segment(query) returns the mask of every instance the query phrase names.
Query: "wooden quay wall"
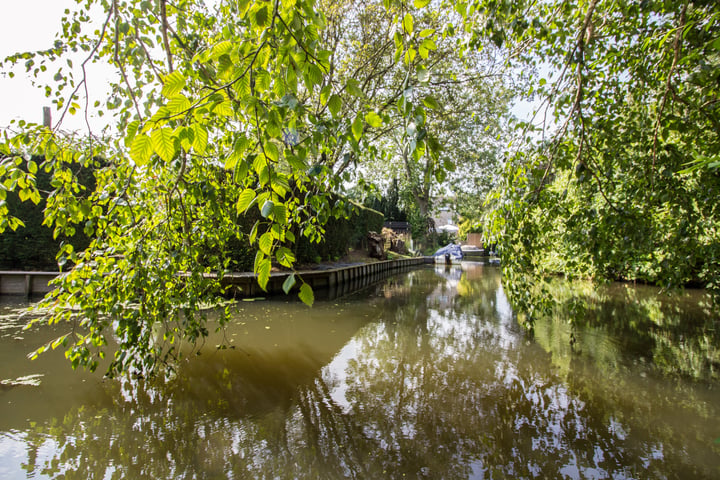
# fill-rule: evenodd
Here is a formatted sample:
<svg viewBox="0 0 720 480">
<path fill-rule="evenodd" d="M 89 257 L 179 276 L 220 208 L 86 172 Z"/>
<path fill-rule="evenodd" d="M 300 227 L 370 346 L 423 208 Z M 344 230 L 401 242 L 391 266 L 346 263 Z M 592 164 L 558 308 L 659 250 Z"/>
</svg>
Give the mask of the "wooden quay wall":
<svg viewBox="0 0 720 480">
<path fill-rule="evenodd" d="M 53 288 L 48 283 L 53 279 L 57 277 L 58 273 L 54 272 L 18 271 L 0 271 L 0 295 L 22 295 L 26 296 L 37 295 L 43 295 L 49 292 Z"/>
<path fill-rule="evenodd" d="M 381 261 L 373 263 L 351 265 L 334 268 L 298 271 L 298 275 L 315 290 L 328 289 L 331 297 L 351 292 L 393 274 L 405 271 L 428 262 L 425 256 L 405 259 Z M 9 271 L 0 271 L 0 295 L 21 295 L 25 296 L 44 295 L 53 289 L 48 283 L 58 276 L 57 272 Z M 223 286 L 229 286 L 229 296 L 247 297 L 283 293 L 282 286 L 290 272 L 272 272 L 267 287 L 267 291 L 263 291 L 257 283 L 256 275 L 252 273 L 230 273 L 223 276 Z"/>
<path fill-rule="evenodd" d="M 362 288 L 393 274 L 402 272 L 427 263 L 425 257 L 415 257 L 415 258 L 381 261 L 373 263 L 351 265 L 334 268 L 298 271 L 297 274 L 316 291 L 327 290 L 328 297 L 333 298 Z M 223 286 L 229 286 L 229 295 L 249 297 L 283 293 L 282 285 L 292 272 L 272 272 L 265 292 L 258 285 L 255 273 L 236 273 L 226 274 L 222 280 Z"/>
</svg>

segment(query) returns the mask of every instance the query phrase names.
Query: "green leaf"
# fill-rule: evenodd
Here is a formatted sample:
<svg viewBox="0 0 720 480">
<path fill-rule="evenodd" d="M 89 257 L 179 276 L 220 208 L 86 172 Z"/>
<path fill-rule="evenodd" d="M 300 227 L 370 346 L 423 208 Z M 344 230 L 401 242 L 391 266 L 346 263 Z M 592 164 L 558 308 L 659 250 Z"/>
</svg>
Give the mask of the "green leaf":
<svg viewBox="0 0 720 480">
<path fill-rule="evenodd" d="M 306 282 L 300 288 L 298 296 L 302 302 L 309 306 L 312 306 L 314 302 L 314 294 L 312 288 Z"/>
<path fill-rule="evenodd" d="M 261 215 L 265 218 L 267 218 L 273 213 L 275 205 L 273 201 L 268 199 L 264 203 L 261 208 Z"/>
<path fill-rule="evenodd" d="M 434 34 L 435 33 L 435 29 L 424 29 L 419 33 L 419 37 L 421 38 L 425 38 Z"/>
<path fill-rule="evenodd" d="M 405 53 L 404 61 L 406 65 L 410 65 L 414 60 L 418 52 L 413 48 L 409 48 Z M 424 58 L 427 58 L 427 56 L 420 55 Z M 422 52 L 422 47 L 420 47 Z"/>
<path fill-rule="evenodd" d="M 429 95 L 422 100 L 423 104 L 424 105 L 428 108 L 435 110 L 439 110 L 440 106 L 435 98 Z"/>
<path fill-rule="evenodd" d="M 340 112 L 342 108 L 342 101 L 339 95 L 334 94 L 330 96 L 328 102 L 328 106 L 333 117 L 337 117 Z"/>
<path fill-rule="evenodd" d="M 234 170 L 238 163 L 241 159 L 241 155 L 234 150 L 225 158 L 224 168 L 228 170 Z"/>
<path fill-rule="evenodd" d="M 422 48 L 433 51 L 437 50 L 437 46 L 434 41 L 430 38 L 425 38 L 421 44 Z"/>
<path fill-rule="evenodd" d="M 250 207 L 256 198 L 256 194 L 255 190 L 249 188 L 245 188 L 238 197 L 238 201 L 236 205 L 237 211 L 239 213 L 245 213 Z"/>
<path fill-rule="evenodd" d="M 194 134 L 193 145 L 195 152 L 201 155 L 205 153 L 207 148 L 208 142 L 208 131 L 203 125 L 199 124 L 194 124 L 193 127 Z"/>
<path fill-rule="evenodd" d="M 130 153 L 132 159 L 137 165 L 142 166 L 148 163 L 153 153 L 152 139 L 149 136 L 142 134 L 137 136 L 136 136 L 132 142 Z"/>
<path fill-rule="evenodd" d="M 287 212 L 284 204 L 279 203 L 274 205 L 273 210 L 273 220 L 282 225 L 287 224 Z"/>
<path fill-rule="evenodd" d="M 176 153 L 174 142 L 175 138 L 171 129 L 166 127 L 165 127 L 151 131 L 151 135 L 152 147 L 155 152 L 162 159 L 167 162 L 172 160 Z"/>
<path fill-rule="evenodd" d="M 348 79 L 346 85 L 348 93 L 356 97 L 362 97 L 365 95 L 359 85 L 359 83 L 356 79 L 352 78 Z"/>
<path fill-rule="evenodd" d="M 394 44 L 395 42 L 396 49 L 403 49 L 404 47 L 403 37 L 401 33 L 400 32 L 396 30 L 393 36 Z"/>
<path fill-rule="evenodd" d="M 382 124 L 383 123 L 382 119 L 377 113 L 373 112 L 368 112 L 365 116 L 365 120 L 371 127 L 375 128 L 379 128 Z"/>
<path fill-rule="evenodd" d="M 230 52 L 233 46 L 232 42 L 228 40 L 224 40 L 214 45 L 211 52 L 210 58 L 217 59 L 222 56 Z"/>
<path fill-rule="evenodd" d="M 253 169 L 254 169 L 256 173 L 260 174 L 263 170 L 267 168 L 267 159 L 266 155 L 262 154 L 256 155 L 253 161 Z"/>
<path fill-rule="evenodd" d="M 414 7 L 418 9 L 423 8 L 429 4 L 430 2 L 430 0 L 414 0 Z"/>
<path fill-rule="evenodd" d="M 265 128 L 266 132 L 270 137 L 277 138 L 281 137 L 282 133 L 282 121 L 277 111 L 273 110 L 270 114 L 267 122 Z"/>
<path fill-rule="evenodd" d="M 278 162 L 279 158 L 279 152 L 278 148 L 274 143 L 270 142 L 266 142 L 263 147 L 267 158 L 274 162 Z"/>
<path fill-rule="evenodd" d="M 269 280 L 272 265 L 269 258 L 264 258 L 259 264 L 256 270 L 258 277 L 258 283 L 263 290 L 266 290 L 267 284 Z"/>
<path fill-rule="evenodd" d="M 133 141 L 138 130 L 140 123 L 137 119 L 134 121 L 129 123 L 126 129 L 126 136 L 124 140 L 125 146 L 131 147 Z"/>
<path fill-rule="evenodd" d="M 422 83 L 426 83 L 428 82 L 430 78 L 430 74 L 429 70 L 425 69 L 424 67 L 418 66 L 417 73 L 417 77 L 418 81 Z"/>
<path fill-rule="evenodd" d="M 251 4 L 251 0 L 238 0 L 237 4 L 238 12 L 240 16 L 240 17 L 244 16 Z"/>
<path fill-rule="evenodd" d="M 254 16 L 255 25 L 260 28 L 264 28 L 267 24 L 269 16 L 267 7 L 264 6 L 257 10 Z"/>
<path fill-rule="evenodd" d="M 413 33 L 413 18 L 411 14 L 407 13 L 404 17 L 402 23 L 403 28 L 406 33 L 411 34 Z"/>
<path fill-rule="evenodd" d="M 174 96 L 168 101 L 166 106 L 171 113 L 182 113 L 188 111 L 192 107 L 191 103 L 188 98 L 181 94 L 179 94 Z"/>
<path fill-rule="evenodd" d="M 286 153 L 285 157 L 292 169 L 298 171 L 303 171 L 307 169 L 307 164 L 303 159 L 296 155 L 291 154 L 289 155 Z"/>
<path fill-rule="evenodd" d="M 295 257 L 291 250 L 286 247 L 279 247 L 276 253 L 276 257 L 279 263 L 285 267 L 292 268 L 295 261 Z"/>
<path fill-rule="evenodd" d="M 164 96 L 169 99 L 178 94 L 182 91 L 186 84 L 186 80 L 182 73 L 176 70 L 168 74 L 163 77 L 163 85 L 161 93 Z"/>
<path fill-rule="evenodd" d="M 358 114 L 353 122 L 352 127 L 351 127 L 353 136 L 357 142 L 358 141 L 359 141 L 362 135 L 364 126 L 363 121 L 360 115 L 361 114 Z"/>
<path fill-rule="evenodd" d="M 234 112 L 232 104 L 228 99 L 221 101 L 216 103 L 212 105 L 211 110 L 216 115 L 229 117 L 233 116 L 235 112 Z"/>
<path fill-rule="evenodd" d="M 309 64 L 307 71 L 307 76 L 311 83 L 310 88 L 315 85 L 320 85 L 323 80 L 323 76 L 322 72 L 319 67 L 314 64 Z"/>
<path fill-rule="evenodd" d="M 258 245 L 261 252 L 262 252 L 266 255 L 271 255 L 272 251 L 273 241 L 273 237 L 270 232 L 266 232 L 261 235 L 258 241 Z"/>
<path fill-rule="evenodd" d="M 393 60 L 395 63 L 399 62 L 403 54 L 404 50 L 404 47 L 405 46 L 401 45 L 396 48 L 393 58 Z"/>
<path fill-rule="evenodd" d="M 326 105 L 329 98 L 332 93 L 332 87 L 331 85 L 327 85 L 321 89 L 320 96 L 320 101 L 322 105 Z"/>
<path fill-rule="evenodd" d="M 307 175 L 310 176 L 317 176 L 321 174 L 324 170 L 323 165 L 319 164 L 314 164 L 309 170 L 308 168 Z"/>
<path fill-rule="evenodd" d="M 282 288 L 286 295 L 288 294 L 296 283 L 295 273 L 291 273 L 286 279 L 283 283 L 283 284 Z"/>
<path fill-rule="evenodd" d="M 195 131 L 190 127 L 178 127 L 175 133 L 180 141 L 180 144 L 183 150 L 188 151 L 192 147 L 192 143 L 195 137 Z"/>
<path fill-rule="evenodd" d="M 258 230 L 261 221 L 257 220 L 251 229 L 251 231 L 249 236 L 249 240 L 250 244 L 254 243 L 257 236 Z M 262 253 L 258 251 L 258 254 L 262 254 Z M 257 259 L 257 254 L 256 257 Z"/>
</svg>

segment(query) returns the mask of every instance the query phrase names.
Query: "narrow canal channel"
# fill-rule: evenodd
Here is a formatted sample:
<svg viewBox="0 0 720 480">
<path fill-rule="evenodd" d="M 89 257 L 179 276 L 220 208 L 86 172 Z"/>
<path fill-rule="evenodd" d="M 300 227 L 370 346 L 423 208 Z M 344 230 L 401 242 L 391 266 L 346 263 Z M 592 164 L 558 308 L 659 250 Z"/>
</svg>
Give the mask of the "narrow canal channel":
<svg viewBox="0 0 720 480">
<path fill-rule="evenodd" d="M 498 269 L 468 262 L 461 266 L 429 266 L 394 276 L 353 295 L 317 303 L 312 309 L 284 299 L 238 303 L 236 320 L 223 335 L 210 338 L 169 381 L 115 381 L 72 370 L 60 351 L 51 352 L 30 363 L 27 353 L 62 331 L 56 326 L 23 331 L 17 305 L 4 298 L 0 314 L 0 478 L 156 479 L 227 478 L 425 478 L 429 479 L 550 478 L 720 478 L 720 365 L 718 320 L 702 292 L 688 292 L 668 298 L 647 287 L 613 285 L 598 291 L 582 283 L 571 287 L 585 296 L 565 310 L 574 325 L 561 315 L 538 322 L 532 335 L 519 325 L 502 290 Z M 216 349 L 224 341 L 230 348 Z"/>
</svg>

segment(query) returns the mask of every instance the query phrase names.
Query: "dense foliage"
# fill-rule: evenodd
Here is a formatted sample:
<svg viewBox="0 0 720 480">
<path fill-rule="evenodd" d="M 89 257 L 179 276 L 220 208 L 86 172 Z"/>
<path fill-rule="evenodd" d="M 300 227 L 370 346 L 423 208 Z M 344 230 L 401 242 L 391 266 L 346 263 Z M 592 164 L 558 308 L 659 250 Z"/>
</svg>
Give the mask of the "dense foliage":
<svg viewBox="0 0 720 480">
<path fill-rule="evenodd" d="M 403 222 L 407 221 L 408 213 L 401 202 L 401 198 L 398 180 L 395 177 L 385 191 L 378 191 L 366 197 L 363 202 L 366 206 L 382 213 L 386 221 L 396 221 Z"/>
<path fill-rule="evenodd" d="M 510 153 L 501 186 L 490 199 L 490 226 L 502 248 L 506 283 L 516 304 L 530 312 L 542 304 L 545 276 L 556 273 L 606 280 L 624 279 L 651 282 L 665 286 L 702 285 L 719 292 L 717 279 L 720 275 L 720 213 L 717 202 L 720 192 L 720 176 L 713 166 L 720 147 L 720 41 L 720 10 L 715 2 L 670 1 L 619 2 L 594 0 L 576 5 L 567 2 L 519 3 L 510 8 L 479 2 L 473 4 L 489 21 L 476 25 L 476 36 L 486 35 L 516 51 L 517 63 L 535 65 L 546 75 L 537 77 L 535 94 L 546 101 L 538 111 L 541 130 L 533 130 L 533 124 L 520 125 L 525 135 Z"/>
</svg>

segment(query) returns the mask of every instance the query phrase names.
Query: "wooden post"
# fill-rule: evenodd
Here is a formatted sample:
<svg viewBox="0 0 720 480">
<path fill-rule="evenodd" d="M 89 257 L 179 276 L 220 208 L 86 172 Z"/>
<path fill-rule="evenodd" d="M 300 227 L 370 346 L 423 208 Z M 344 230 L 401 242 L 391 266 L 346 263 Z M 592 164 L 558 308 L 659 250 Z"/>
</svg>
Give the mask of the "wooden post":
<svg viewBox="0 0 720 480">
<path fill-rule="evenodd" d="M 43 125 L 48 128 L 52 128 L 52 118 L 51 111 L 50 107 L 43 107 Z"/>
</svg>

